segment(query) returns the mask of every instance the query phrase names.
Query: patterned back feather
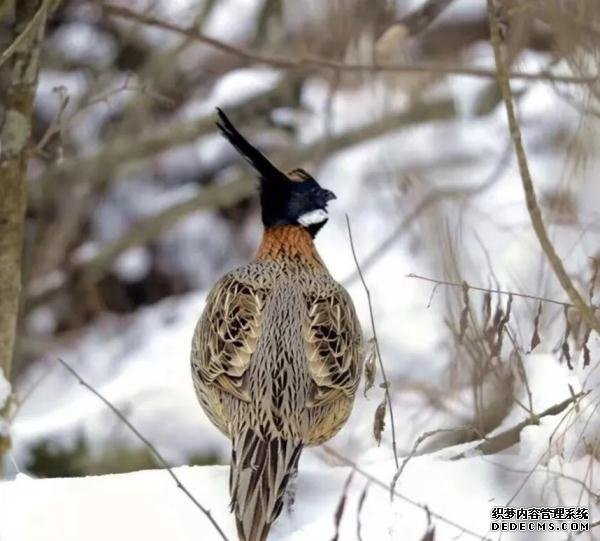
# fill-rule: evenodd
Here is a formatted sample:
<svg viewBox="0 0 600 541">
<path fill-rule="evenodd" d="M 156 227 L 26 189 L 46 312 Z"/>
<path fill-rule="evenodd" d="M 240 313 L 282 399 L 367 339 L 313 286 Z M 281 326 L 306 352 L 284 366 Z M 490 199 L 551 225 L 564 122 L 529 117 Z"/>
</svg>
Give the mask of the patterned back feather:
<svg viewBox="0 0 600 541">
<path fill-rule="evenodd" d="M 333 280 L 320 261 L 308 265 L 300 251 L 296 257 L 254 261 L 227 274 L 213 288 L 195 332 L 192 347 L 192 372 L 200 403 L 213 423 L 233 441 L 230 484 L 232 504 L 241 541 L 264 541 L 273 522 L 280 513 L 288 481 L 296 468 L 302 448 L 322 443 L 333 436 L 343 425 L 349 416 L 362 369 L 362 336 L 351 299 L 345 290 Z"/>
</svg>

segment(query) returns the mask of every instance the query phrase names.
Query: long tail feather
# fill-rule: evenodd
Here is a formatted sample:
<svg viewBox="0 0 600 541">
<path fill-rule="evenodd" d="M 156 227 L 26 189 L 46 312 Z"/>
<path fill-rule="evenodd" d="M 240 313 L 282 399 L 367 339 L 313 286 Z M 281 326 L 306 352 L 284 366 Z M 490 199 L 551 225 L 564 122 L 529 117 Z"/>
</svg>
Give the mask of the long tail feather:
<svg viewBox="0 0 600 541">
<path fill-rule="evenodd" d="M 272 164 L 258 149 L 248 142 L 235 127 L 223 111 L 219 108 L 217 108 L 218 115 L 220 120 L 217 124 L 223 135 L 236 149 L 257 171 L 264 179 L 275 180 L 285 175 Z"/>
<path fill-rule="evenodd" d="M 234 512 L 240 541 L 265 541 L 272 524 L 280 513 L 289 479 L 296 470 L 302 447 L 301 443 L 275 437 L 270 439 L 265 439 L 253 429 L 249 429 L 234 440 L 233 445 L 230 483 L 231 505 Z"/>
</svg>

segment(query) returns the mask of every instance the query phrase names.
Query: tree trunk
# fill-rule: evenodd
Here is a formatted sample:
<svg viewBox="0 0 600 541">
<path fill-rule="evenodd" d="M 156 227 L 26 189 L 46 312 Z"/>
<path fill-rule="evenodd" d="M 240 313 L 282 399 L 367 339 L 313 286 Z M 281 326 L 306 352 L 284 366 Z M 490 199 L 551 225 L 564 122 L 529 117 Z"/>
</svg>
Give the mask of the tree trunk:
<svg viewBox="0 0 600 541">
<path fill-rule="evenodd" d="M 10 375 L 15 343 L 21 288 L 21 266 L 26 198 L 26 176 L 28 153 L 31 132 L 32 112 L 39 70 L 39 56 L 49 1 L 43 5 L 42 0 L 23 0 L 15 3 L 15 38 L 26 32 L 12 53 L 12 71 L 9 86 L 4 100 L 5 108 L 4 124 L 0 136 L 0 360 L 0 366 L 8 380 Z"/>
</svg>

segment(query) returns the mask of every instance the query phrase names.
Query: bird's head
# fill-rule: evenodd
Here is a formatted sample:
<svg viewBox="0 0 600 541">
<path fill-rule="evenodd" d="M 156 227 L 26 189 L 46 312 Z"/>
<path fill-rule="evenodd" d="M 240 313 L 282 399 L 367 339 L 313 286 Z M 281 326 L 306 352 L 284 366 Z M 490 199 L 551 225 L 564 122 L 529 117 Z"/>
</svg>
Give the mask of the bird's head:
<svg viewBox="0 0 600 541">
<path fill-rule="evenodd" d="M 263 225 L 267 228 L 285 225 L 291 225 L 305 228 L 314 237 L 328 220 L 327 206 L 329 201 L 336 198 L 334 193 L 321 187 L 315 179 L 302 169 L 294 169 L 286 174 L 278 169 L 259 151 L 246 140 L 237 130 L 221 110 L 217 109 L 220 121 L 217 125 L 225 137 L 254 168 L 259 173 L 260 185 L 260 197 Z"/>
<path fill-rule="evenodd" d="M 261 178 L 261 198 L 262 216 L 265 227 L 271 227 L 279 225 L 296 225 L 304 227 L 314 236 L 328 220 L 327 208 L 329 201 L 336 198 L 334 193 L 321 187 L 316 180 L 302 169 L 295 169 L 275 182 L 271 182 L 267 179 Z"/>
</svg>

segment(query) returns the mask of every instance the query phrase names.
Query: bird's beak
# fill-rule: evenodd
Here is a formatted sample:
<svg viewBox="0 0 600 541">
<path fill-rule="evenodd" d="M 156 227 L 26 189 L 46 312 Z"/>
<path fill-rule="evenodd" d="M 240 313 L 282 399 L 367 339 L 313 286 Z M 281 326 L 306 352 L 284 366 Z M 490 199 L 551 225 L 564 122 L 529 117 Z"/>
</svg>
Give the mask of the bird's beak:
<svg viewBox="0 0 600 541">
<path fill-rule="evenodd" d="M 338 198 L 336 196 L 332 191 L 328 190 L 323 190 L 323 197 L 325 201 L 325 202 L 329 202 L 330 200 L 334 200 Z"/>
</svg>

